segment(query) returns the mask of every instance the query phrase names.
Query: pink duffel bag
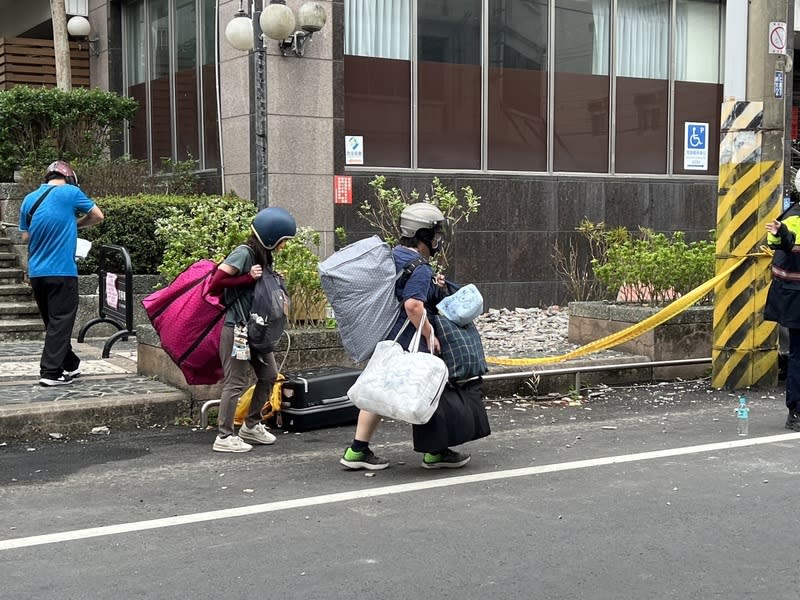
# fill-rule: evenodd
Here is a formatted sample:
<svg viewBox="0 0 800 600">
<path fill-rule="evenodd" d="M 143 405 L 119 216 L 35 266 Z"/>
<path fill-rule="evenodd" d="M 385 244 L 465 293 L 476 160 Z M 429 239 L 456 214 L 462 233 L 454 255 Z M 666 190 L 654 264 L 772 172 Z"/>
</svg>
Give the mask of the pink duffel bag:
<svg viewBox="0 0 800 600">
<path fill-rule="evenodd" d="M 177 277 L 170 285 L 147 296 L 142 301 L 145 310 L 160 339 L 162 348 L 179 367 L 189 385 L 205 385 L 217 383 L 223 376 L 219 353 L 220 333 L 223 326 L 226 308 L 219 297 L 208 294 L 208 288 L 217 265 L 213 260 L 205 259 L 192 264 Z"/>
</svg>

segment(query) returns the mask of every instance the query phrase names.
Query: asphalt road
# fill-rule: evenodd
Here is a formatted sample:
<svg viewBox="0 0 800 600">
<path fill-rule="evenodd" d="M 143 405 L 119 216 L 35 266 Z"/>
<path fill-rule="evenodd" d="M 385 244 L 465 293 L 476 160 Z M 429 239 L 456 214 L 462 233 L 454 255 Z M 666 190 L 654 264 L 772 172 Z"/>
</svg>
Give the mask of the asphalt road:
<svg viewBox="0 0 800 600">
<path fill-rule="evenodd" d="M 230 598 L 335 599 L 455 599 L 502 598 L 615 599 L 798 598 L 797 485 L 800 434 L 783 430 L 784 410 L 781 390 L 747 393 L 751 408 L 750 436 L 737 437 L 734 413 L 737 396 L 691 382 L 606 390 L 576 404 L 505 399 L 489 402 L 493 436 L 464 446 L 474 457 L 464 470 L 424 471 L 411 447 L 409 426 L 384 422 L 376 437 L 375 450 L 393 460 L 392 468 L 371 475 L 343 470 L 336 461 L 353 434 L 351 427 L 296 434 L 279 432 L 278 443 L 241 456 L 212 453 L 213 432 L 174 427 L 0 445 L 0 599 L 205 599 Z"/>
</svg>

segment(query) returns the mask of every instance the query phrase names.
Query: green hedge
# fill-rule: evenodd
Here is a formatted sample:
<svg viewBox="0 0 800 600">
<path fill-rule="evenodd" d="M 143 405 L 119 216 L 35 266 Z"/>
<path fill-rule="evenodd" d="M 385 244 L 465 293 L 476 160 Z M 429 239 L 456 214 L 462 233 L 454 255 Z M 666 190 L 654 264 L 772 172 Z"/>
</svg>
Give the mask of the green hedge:
<svg viewBox="0 0 800 600">
<path fill-rule="evenodd" d="M 166 245 L 155 233 L 157 220 L 173 209 L 186 213 L 203 197 L 191 196 L 140 195 L 129 197 L 106 197 L 96 203 L 105 214 L 105 220 L 99 225 L 80 231 L 80 236 L 93 242 L 93 247 L 87 258 L 79 262 L 79 273 L 84 274 L 92 274 L 97 272 L 98 247 L 103 244 L 112 244 L 122 246 L 130 253 L 134 274 L 156 274 L 162 260 Z M 112 269 L 122 269 L 123 265 L 114 263 Z"/>
<path fill-rule="evenodd" d="M 110 140 L 116 135 L 120 135 L 123 121 L 134 116 L 138 106 L 135 100 L 98 89 L 87 89 L 77 88 L 68 92 L 53 88 L 16 86 L 8 90 L 0 91 L 0 180 L 9 178 L 14 168 L 21 166 L 39 167 L 59 158 L 70 161 L 78 159 L 89 162 L 100 159 L 108 149 Z"/>
</svg>

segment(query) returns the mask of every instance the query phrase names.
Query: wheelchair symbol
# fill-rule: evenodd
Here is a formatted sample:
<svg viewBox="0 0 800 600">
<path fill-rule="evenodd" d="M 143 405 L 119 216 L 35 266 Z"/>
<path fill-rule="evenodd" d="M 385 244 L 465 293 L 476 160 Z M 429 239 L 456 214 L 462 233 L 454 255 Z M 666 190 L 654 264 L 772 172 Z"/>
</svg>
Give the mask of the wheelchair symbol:
<svg viewBox="0 0 800 600">
<path fill-rule="evenodd" d="M 689 138 L 689 147 L 694 148 L 705 148 L 705 134 L 706 132 L 704 127 L 691 126 L 691 134 Z"/>
</svg>

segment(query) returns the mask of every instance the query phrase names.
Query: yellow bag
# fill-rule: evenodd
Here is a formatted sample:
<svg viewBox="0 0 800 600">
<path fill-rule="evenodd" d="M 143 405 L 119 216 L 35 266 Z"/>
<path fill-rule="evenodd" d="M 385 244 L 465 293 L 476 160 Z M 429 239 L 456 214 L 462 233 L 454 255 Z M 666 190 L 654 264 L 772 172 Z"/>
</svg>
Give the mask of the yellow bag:
<svg viewBox="0 0 800 600">
<path fill-rule="evenodd" d="M 279 373 L 273 385 L 270 396 L 261 409 L 262 420 L 268 419 L 274 416 L 278 421 L 278 426 L 281 426 L 280 419 L 282 388 L 283 382 L 287 379 L 284 375 Z M 237 403 L 234 420 L 235 425 L 242 425 L 249 411 L 255 387 L 254 385 L 248 388 L 240 397 Z"/>
</svg>

